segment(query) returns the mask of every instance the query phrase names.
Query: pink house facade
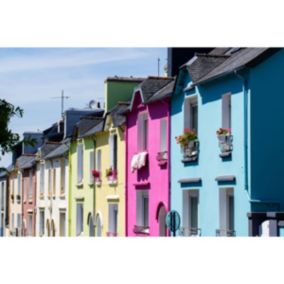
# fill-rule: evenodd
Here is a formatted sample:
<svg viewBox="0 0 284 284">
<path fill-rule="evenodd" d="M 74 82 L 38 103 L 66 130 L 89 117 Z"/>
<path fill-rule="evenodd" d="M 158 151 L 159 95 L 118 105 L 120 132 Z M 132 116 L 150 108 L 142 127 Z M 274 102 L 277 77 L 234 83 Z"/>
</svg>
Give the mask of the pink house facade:
<svg viewBox="0 0 284 284">
<path fill-rule="evenodd" d="M 126 138 L 126 234 L 128 236 L 165 236 L 170 235 L 165 224 L 165 217 L 170 207 L 170 199 L 169 194 L 170 182 L 169 177 L 170 155 L 169 151 L 170 147 L 169 143 L 170 127 L 170 98 L 174 84 L 173 78 L 157 77 L 148 77 L 134 90 L 130 107 L 127 117 Z"/>
</svg>

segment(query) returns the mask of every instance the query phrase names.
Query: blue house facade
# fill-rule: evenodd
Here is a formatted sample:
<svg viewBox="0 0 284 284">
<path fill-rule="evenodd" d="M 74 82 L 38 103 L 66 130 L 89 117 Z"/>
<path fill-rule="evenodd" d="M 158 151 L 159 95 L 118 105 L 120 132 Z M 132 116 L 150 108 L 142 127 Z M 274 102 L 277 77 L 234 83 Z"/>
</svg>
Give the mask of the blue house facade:
<svg viewBox="0 0 284 284">
<path fill-rule="evenodd" d="M 281 132 L 284 113 L 281 109 L 284 104 L 283 88 L 284 72 L 284 49 L 230 48 L 217 48 L 207 54 L 197 54 L 180 68 L 171 105 L 171 207 L 180 213 L 182 221 L 180 235 L 187 236 L 237 236 L 260 235 L 282 235 L 284 203 L 284 181 L 282 177 L 284 154 L 284 136 Z M 275 138 L 272 133 L 278 133 Z"/>
</svg>

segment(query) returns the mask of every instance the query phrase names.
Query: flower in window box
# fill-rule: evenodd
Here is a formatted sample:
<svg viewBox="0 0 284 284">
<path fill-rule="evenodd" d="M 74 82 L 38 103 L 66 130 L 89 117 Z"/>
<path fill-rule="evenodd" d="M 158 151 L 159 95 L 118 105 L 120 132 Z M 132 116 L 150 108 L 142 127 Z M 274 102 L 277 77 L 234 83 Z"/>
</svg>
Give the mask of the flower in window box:
<svg viewBox="0 0 284 284">
<path fill-rule="evenodd" d="M 182 148 L 183 147 L 188 147 L 191 141 L 194 141 L 198 139 L 197 135 L 196 135 L 195 131 L 192 130 L 188 128 L 185 128 L 183 134 L 176 137 L 175 137 L 177 144 L 180 144 Z"/>
<path fill-rule="evenodd" d="M 92 174 L 94 178 L 99 179 L 100 177 L 100 172 L 94 169 L 93 171 L 92 169 Z"/>
<path fill-rule="evenodd" d="M 227 136 L 231 135 L 231 129 L 229 128 L 219 128 L 216 132 L 217 136 Z"/>
</svg>

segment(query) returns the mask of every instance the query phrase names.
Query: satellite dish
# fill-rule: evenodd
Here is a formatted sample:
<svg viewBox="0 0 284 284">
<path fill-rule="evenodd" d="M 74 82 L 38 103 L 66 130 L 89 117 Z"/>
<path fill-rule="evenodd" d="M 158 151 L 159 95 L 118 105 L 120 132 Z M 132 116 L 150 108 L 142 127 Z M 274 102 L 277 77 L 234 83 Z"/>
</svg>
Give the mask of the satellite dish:
<svg viewBox="0 0 284 284">
<path fill-rule="evenodd" d="M 96 107 L 96 101 L 92 100 L 91 100 L 88 105 L 89 108 L 91 109 L 95 109 Z"/>
</svg>

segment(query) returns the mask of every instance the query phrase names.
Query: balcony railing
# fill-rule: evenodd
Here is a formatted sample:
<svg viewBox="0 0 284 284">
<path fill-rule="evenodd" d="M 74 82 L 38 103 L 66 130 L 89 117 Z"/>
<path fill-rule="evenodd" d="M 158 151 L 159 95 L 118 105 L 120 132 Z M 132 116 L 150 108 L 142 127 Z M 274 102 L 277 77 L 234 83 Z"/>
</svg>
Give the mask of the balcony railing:
<svg viewBox="0 0 284 284">
<path fill-rule="evenodd" d="M 135 225 L 133 231 L 134 233 L 149 234 L 149 226 L 147 226 Z"/>
<path fill-rule="evenodd" d="M 232 237 L 236 236 L 236 234 L 235 230 L 223 229 L 217 229 L 216 232 L 216 236 L 220 237 L 223 236 L 228 237 Z"/>
<path fill-rule="evenodd" d="M 180 235 L 183 236 L 201 236 L 201 229 L 199 228 L 183 227 L 181 227 L 180 230 Z"/>
<path fill-rule="evenodd" d="M 116 232 L 107 232 L 107 236 L 110 237 L 117 237 L 118 235 L 118 233 Z"/>
<path fill-rule="evenodd" d="M 189 141 L 189 143 L 188 144 L 183 146 L 182 148 L 183 156 L 183 162 L 187 162 L 196 161 L 198 159 L 199 149 L 199 140 L 195 140 L 193 141 Z"/>
<path fill-rule="evenodd" d="M 216 137 L 218 137 L 220 153 L 220 157 L 226 157 L 231 155 L 233 148 L 233 136 L 231 135 L 219 135 Z"/>
</svg>

